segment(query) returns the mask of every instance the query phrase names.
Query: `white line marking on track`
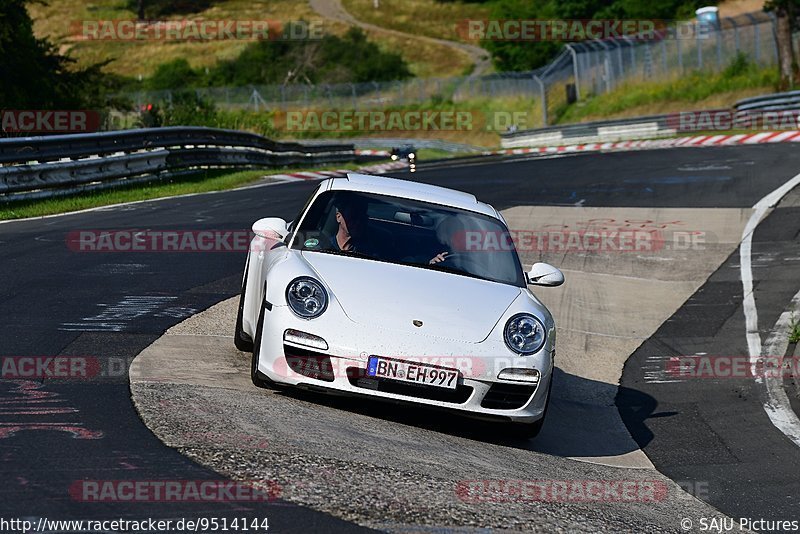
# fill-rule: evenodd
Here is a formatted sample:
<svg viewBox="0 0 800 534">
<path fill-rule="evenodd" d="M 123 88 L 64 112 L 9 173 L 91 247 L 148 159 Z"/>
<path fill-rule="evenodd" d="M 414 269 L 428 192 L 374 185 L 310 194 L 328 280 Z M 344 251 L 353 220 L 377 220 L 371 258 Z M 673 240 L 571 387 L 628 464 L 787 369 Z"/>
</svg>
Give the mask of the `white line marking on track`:
<svg viewBox="0 0 800 534">
<path fill-rule="evenodd" d="M 758 225 L 763 219 L 771 208 L 775 206 L 785 195 L 800 183 L 800 173 L 767 195 L 756 203 L 753 207 L 754 211 L 747 223 L 743 232 L 740 248 L 740 272 L 743 289 L 743 311 L 745 316 L 746 336 L 751 367 L 754 375 L 758 375 L 756 367 L 758 360 L 762 355 L 762 345 L 761 338 L 758 328 L 758 315 L 753 291 L 752 254 L 752 237 Z M 775 391 L 758 376 L 755 381 L 764 384 L 766 388 L 763 405 L 766 412 L 774 426 L 782 432 L 797 445 L 800 446 L 800 420 L 791 408 L 783 390 Z M 770 398 L 771 393 L 775 398 Z"/>
<path fill-rule="evenodd" d="M 800 421 L 792 409 L 789 400 L 783 387 L 783 372 L 781 368 L 772 367 L 765 369 L 764 377 L 758 376 L 755 381 L 764 384 L 766 396 L 764 407 L 773 423 L 777 427 L 796 444 L 800 445 Z M 765 343 L 764 356 L 773 356 L 769 361 L 774 363 L 774 355 L 780 357 L 785 353 L 788 342 L 788 335 L 792 319 L 792 313 L 800 304 L 800 290 L 793 298 L 788 310 L 783 312 L 776 323 Z"/>
</svg>

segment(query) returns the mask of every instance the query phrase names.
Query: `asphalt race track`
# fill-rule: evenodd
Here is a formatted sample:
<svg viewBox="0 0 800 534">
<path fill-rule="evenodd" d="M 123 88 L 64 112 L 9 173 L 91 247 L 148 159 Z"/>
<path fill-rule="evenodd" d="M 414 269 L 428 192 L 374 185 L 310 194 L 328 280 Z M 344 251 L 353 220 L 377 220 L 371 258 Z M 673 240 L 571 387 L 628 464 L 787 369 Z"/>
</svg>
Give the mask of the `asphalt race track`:
<svg viewBox="0 0 800 534">
<path fill-rule="evenodd" d="M 244 230 L 261 216 L 279 216 L 291 221 L 316 183 L 294 182 L 245 190 L 154 201 L 56 217 L 0 224 L 0 244 L 5 268 L 0 285 L 0 357 L 85 356 L 127 364 L 171 327 L 239 292 L 244 253 L 75 252 L 67 244 L 70 232 L 100 229 L 176 230 Z M 750 381 L 718 380 L 655 382 L 645 377 L 649 358 L 699 353 L 747 355 L 738 251 L 627 360 L 617 401 L 627 429 L 658 470 L 674 480 L 699 482 L 707 491 L 694 494 L 728 516 L 795 520 L 800 498 L 800 450 L 771 424 Z M 268 516 L 273 531 L 357 531 L 363 528 L 331 515 L 282 501 L 265 503 L 148 503 L 80 502 L 69 491 L 80 480 L 217 480 L 220 476 L 161 443 L 142 422 L 133 405 L 126 375 L 94 380 L 0 380 L 0 448 L 3 486 L 0 490 L 0 517 L 74 519 Z M 500 209 L 523 205 L 646 208 L 748 208 L 800 172 L 797 148 L 786 144 L 723 148 L 677 149 L 533 159 L 516 158 L 494 159 L 486 163 L 421 165 L 416 174 L 400 172 L 389 175 L 469 191 Z M 760 224 L 753 239 L 754 281 L 762 338 L 766 336 L 797 291 L 800 279 L 800 201 L 778 208 Z"/>
</svg>

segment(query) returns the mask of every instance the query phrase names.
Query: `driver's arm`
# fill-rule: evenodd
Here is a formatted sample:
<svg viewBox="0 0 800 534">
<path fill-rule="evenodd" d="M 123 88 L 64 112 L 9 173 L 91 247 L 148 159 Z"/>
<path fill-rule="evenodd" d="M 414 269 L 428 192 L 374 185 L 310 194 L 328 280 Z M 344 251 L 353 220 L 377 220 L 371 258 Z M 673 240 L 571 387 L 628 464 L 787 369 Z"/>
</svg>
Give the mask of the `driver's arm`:
<svg viewBox="0 0 800 534">
<path fill-rule="evenodd" d="M 434 264 L 442 262 L 446 260 L 449 253 L 449 252 L 445 251 L 438 254 L 429 261 L 429 264 Z"/>
</svg>

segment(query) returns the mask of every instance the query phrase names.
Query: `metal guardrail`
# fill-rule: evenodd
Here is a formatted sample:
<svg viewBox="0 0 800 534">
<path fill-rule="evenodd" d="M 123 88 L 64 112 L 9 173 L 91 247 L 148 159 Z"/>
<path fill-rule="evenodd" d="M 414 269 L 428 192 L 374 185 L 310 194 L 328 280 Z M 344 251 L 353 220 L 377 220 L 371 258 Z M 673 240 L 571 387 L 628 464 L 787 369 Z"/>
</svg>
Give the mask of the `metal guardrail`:
<svg viewBox="0 0 800 534">
<path fill-rule="evenodd" d="M 276 142 L 258 135 L 245 132 L 194 127 L 172 127 L 101 133 L 0 139 L 0 201 L 45 198 L 154 181 L 206 168 L 272 168 L 303 164 L 319 164 L 352 161 L 356 156 L 353 144 L 306 145 Z"/>
<path fill-rule="evenodd" d="M 734 126 L 738 128 L 750 128 L 755 124 L 763 128 L 771 124 L 777 129 L 795 128 L 800 130 L 800 90 L 760 96 L 744 99 L 737 102 L 734 107 L 735 111 L 733 121 Z"/>
<path fill-rule="evenodd" d="M 514 148 L 558 145 L 614 142 L 658 138 L 672 136 L 679 132 L 688 132 L 714 129 L 715 123 L 707 120 L 681 121 L 681 115 L 701 114 L 724 123 L 729 123 L 729 128 L 792 129 L 800 129 L 800 90 L 752 97 L 738 101 L 731 109 L 718 109 L 647 116 L 624 119 L 580 123 L 518 131 L 501 135 L 501 143 L 504 148 Z"/>
<path fill-rule="evenodd" d="M 676 114 L 666 114 L 622 119 L 590 122 L 519 131 L 512 133 L 501 134 L 501 145 L 505 148 L 511 148 L 545 146 L 568 144 L 602 143 L 673 136 L 676 132 Z"/>
<path fill-rule="evenodd" d="M 735 105 L 736 112 L 745 111 L 769 111 L 796 110 L 800 109 L 800 91 L 790 91 L 792 92 L 778 93 L 754 97 L 738 101 Z"/>
</svg>

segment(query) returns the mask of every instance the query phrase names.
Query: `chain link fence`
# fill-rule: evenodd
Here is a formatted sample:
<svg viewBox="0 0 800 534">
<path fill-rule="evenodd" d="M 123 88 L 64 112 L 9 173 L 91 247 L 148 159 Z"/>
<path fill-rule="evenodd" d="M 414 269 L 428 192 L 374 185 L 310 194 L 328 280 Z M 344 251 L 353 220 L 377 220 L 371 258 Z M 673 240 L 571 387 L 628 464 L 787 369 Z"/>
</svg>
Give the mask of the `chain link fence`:
<svg viewBox="0 0 800 534">
<path fill-rule="evenodd" d="M 585 41 L 567 44 L 560 54 L 539 76 L 538 97 L 542 101 L 543 125 L 551 124 L 564 106 L 578 100 L 608 92 L 630 83 L 668 81 L 692 71 L 705 72 L 720 72 L 741 53 L 758 66 L 777 65 L 778 55 L 774 34 L 774 19 L 763 11 L 737 17 L 721 19 L 717 27 L 696 23 L 682 23 L 662 35 L 646 39 L 629 38 Z"/>
<path fill-rule="evenodd" d="M 316 108 L 368 110 L 426 104 L 450 100 L 457 103 L 478 98 L 529 97 L 536 94 L 535 71 L 499 73 L 480 77 L 419 78 L 403 81 L 358 83 L 323 84 L 319 85 L 301 84 L 269 85 L 194 89 L 198 96 L 208 100 L 223 109 L 248 109 L 256 111 Z M 171 90 L 158 91 L 146 91 L 116 95 L 131 101 L 139 108 L 147 104 L 159 102 L 170 105 L 175 93 Z"/>
<path fill-rule="evenodd" d="M 421 105 L 434 106 L 444 101 L 462 102 L 476 99 L 529 98 L 541 127 L 553 123 L 567 105 L 581 99 L 608 92 L 632 82 L 670 80 L 692 71 L 715 72 L 722 70 L 740 53 L 759 66 L 776 65 L 778 56 L 774 35 L 774 19 L 766 13 L 758 12 L 734 18 L 721 19 L 717 26 L 694 23 L 680 23 L 662 34 L 642 39 L 631 37 L 569 43 L 549 65 L 534 71 L 499 73 L 478 77 L 429 78 L 390 82 L 324 84 L 319 85 L 301 84 L 269 85 L 196 89 L 197 94 L 222 109 L 249 109 L 255 111 L 320 108 L 366 110 Z M 150 103 L 160 102 L 170 106 L 173 91 L 144 91 L 123 95 L 140 109 Z"/>
</svg>

